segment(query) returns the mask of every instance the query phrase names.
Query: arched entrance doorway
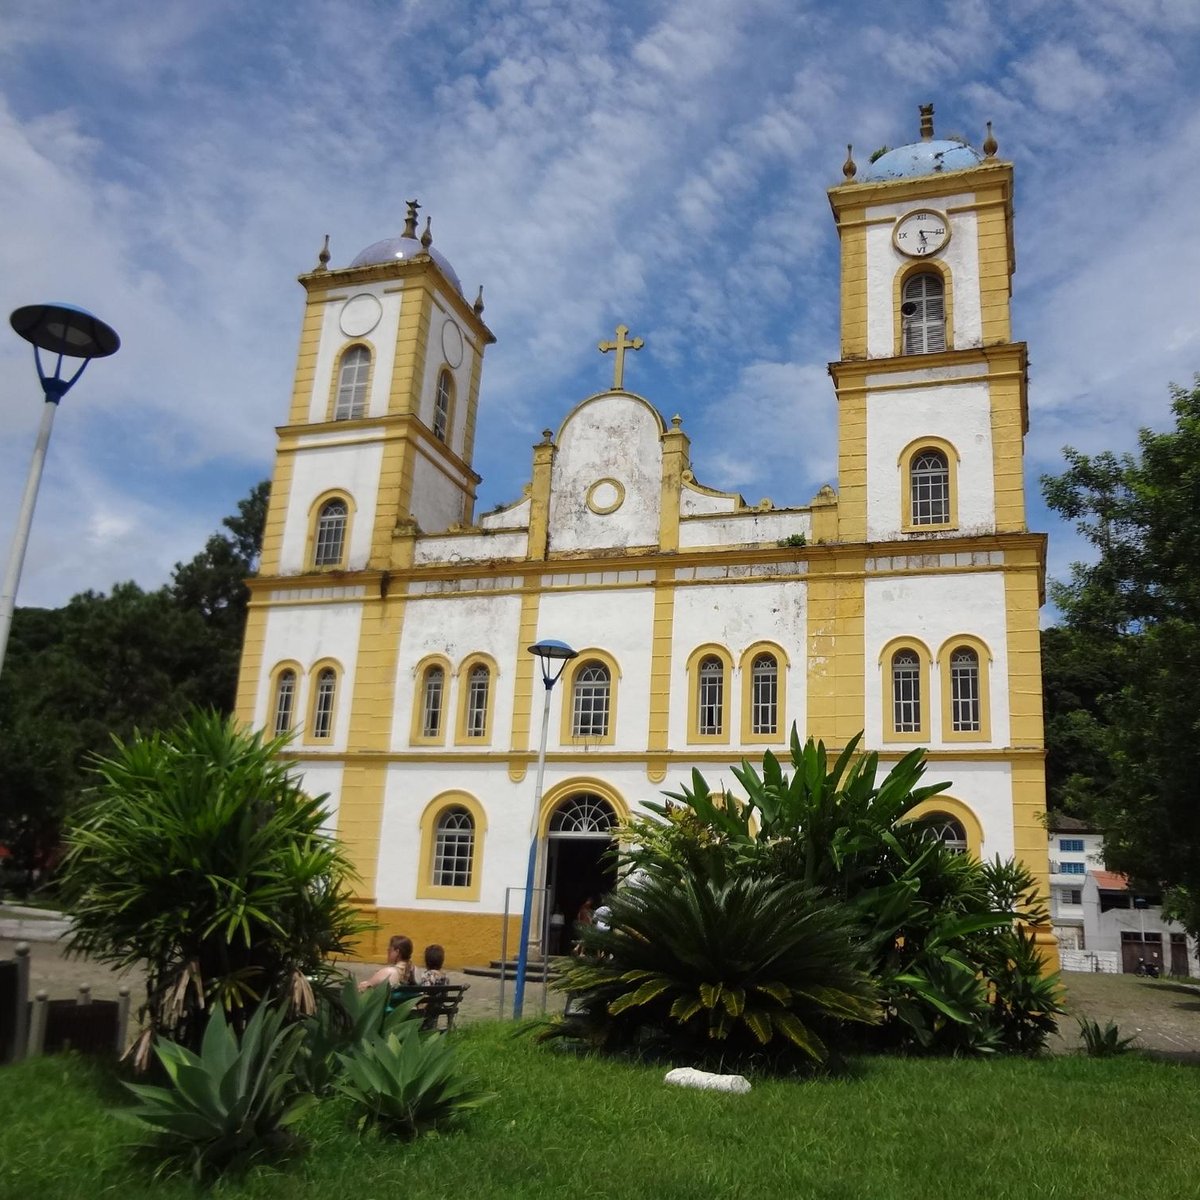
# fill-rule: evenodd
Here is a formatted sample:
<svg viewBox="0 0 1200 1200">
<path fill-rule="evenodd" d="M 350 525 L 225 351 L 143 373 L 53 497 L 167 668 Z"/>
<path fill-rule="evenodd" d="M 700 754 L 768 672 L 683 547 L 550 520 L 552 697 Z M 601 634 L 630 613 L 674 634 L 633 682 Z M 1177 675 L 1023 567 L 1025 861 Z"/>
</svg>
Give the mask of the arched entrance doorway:
<svg viewBox="0 0 1200 1200">
<path fill-rule="evenodd" d="M 926 832 L 929 837 L 938 839 L 954 854 L 965 854 L 968 850 L 967 834 L 962 823 L 946 812 L 937 811 L 927 813 L 920 818 L 918 823 Z"/>
<path fill-rule="evenodd" d="M 592 792 L 580 791 L 566 796 L 551 813 L 547 831 L 547 886 L 550 898 L 550 954 L 568 953 L 572 929 L 580 908 L 588 897 L 602 897 L 616 885 L 615 841 L 614 834 L 618 821 L 613 807 L 608 800 Z"/>
</svg>

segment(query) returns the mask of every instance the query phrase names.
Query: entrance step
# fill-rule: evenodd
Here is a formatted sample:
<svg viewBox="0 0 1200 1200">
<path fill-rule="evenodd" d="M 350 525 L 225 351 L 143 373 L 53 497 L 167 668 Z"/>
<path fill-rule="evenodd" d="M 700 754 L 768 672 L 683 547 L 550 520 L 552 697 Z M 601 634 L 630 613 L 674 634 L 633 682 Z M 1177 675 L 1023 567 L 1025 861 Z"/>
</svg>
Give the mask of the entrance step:
<svg viewBox="0 0 1200 1200">
<path fill-rule="evenodd" d="M 515 980 L 517 969 L 517 959 L 512 959 L 505 961 L 493 960 L 486 966 L 468 966 L 461 968 L 462 974 L 497 979 Z M 526 981 L 541 983 L 545 979 L 552 979 L 558 974 L 558 960 L 551 958 L 548 963 L 541 959 L 530 959 L 526 965 Z"/>
</svg>

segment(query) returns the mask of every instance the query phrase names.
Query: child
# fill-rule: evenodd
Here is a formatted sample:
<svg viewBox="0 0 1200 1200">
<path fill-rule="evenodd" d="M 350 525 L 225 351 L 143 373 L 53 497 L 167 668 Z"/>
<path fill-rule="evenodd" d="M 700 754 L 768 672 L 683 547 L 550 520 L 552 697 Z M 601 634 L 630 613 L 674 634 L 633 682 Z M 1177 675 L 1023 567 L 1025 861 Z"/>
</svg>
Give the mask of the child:
<svg viewBox="0 0 1200 1200">
<path fill-rule="evenodd" d="M 374 973 L 371 977 L 358 983 L 358 991 L 363 992 L 383 982 L 392 989 L 415 984 L 415 972 L 412 962 L 413 944 L 410 938 L 396 934 L 390 939 L 387 954 L 387 964 Z"/>
<path fill-rule="evenodd" d="M 444 948 L 436 943 L 425 947 L 424 956 L 425 968 L 422 978 L 422 982 L 424 986 L 439 985 L 444 985 L 449 983 L 448 975 L 442 970 L 445 955 Z"/>
</svg>

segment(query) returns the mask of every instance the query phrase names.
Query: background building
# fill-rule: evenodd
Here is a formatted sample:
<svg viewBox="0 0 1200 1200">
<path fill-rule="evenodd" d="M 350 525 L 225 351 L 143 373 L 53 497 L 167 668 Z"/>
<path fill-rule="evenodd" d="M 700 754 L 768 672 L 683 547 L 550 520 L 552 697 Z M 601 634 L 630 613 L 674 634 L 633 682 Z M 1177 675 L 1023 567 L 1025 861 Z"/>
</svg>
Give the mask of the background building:
<svg viewBox="0 0 1200 1200">
<path fill-rule="evenodd" d="M 346 267 L 302 275 L 307 300 L 291 407 L 279 441 L 260 575 L 254 582 L 238 702 L 242 718 L 275 731 L 296 730 L 294 753 L 312 789 L 330 794 L 331 818 L 361 873 L 361 904 L 382 930 L 445 943 L 453 964 L 497 955 L 507 889 L 524 882 L 541 691 L 527 647 L 547 636 L 579 650 L 557 690 L 540 826 L 550 907 L 570 920 L 585 896 L 612 883 L 604 857 L 614 824 L 697 768 L 717 780 L 741 757 L 784 748 L 792 725 L 839 748 L 861 729 L 886 766 L 915 745 L 929 749 L 929 778 L 954 785 L 923 811 L 949 840 L 980 855 L 1017 855 L 1047 882 L 1038 612 L 1042 600 L 1045 540 L 1025 527 L 1023 441 L 1027 426 L 1025 345 L 1012 339 L 1013 171 L 989 136 L 982 149 L 935 138 L 930 108 L 918 142 L 885 153 L 860 172 L 851 160 L 829 197 L 841 251 L 841 357 L 830 365 L 839 429 L 838 484 L 791 508 L 707 488 L 694 477 L 682 416 L 667 418 L 627 387 L 637 346 L 622 326 L 609 348 L 613 386 L 579 401 L 533 449 L 529 484 L 514 504 L 475 518 L 472 455 L 484 353 L 493 336 L 428 233 L 419 238 L 415 204 L 402 236 L 371 245 Z M 802 439 L 798 427 L 762 430 L 763 439 Z"/>
</svg>

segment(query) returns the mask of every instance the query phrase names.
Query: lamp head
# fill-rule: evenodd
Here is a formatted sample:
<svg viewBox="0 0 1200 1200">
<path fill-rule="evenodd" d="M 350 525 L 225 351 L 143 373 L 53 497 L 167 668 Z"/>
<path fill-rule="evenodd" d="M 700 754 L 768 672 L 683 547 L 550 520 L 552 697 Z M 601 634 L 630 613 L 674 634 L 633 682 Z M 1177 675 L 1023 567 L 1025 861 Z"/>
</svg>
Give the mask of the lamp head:
<svg viewBox="0 0 1200 1200">
<path fill-rule="evenodd" d="M 568 661 L 578 656 L 578 652 L 573 649 L 566 643 L 556 639 L 544 639 L 526 649 L 540 660 L 544 685 L 550 690 L 561 675 Z M 557 671 L 551 674 L 551 665 L 555 662 L 559 663 Z"/>
<path fill-rule="evenodd" d="M 120 348 L 120 338 L 112 328 L 93 314 L 79 307 L 62 303 L 44 303 L 24 306 L 15 310 L 10 317 L 11 326 L 19 335 L 39 349 L 69 357 L 88 359 L 110 356 Z"/>
</svg>

